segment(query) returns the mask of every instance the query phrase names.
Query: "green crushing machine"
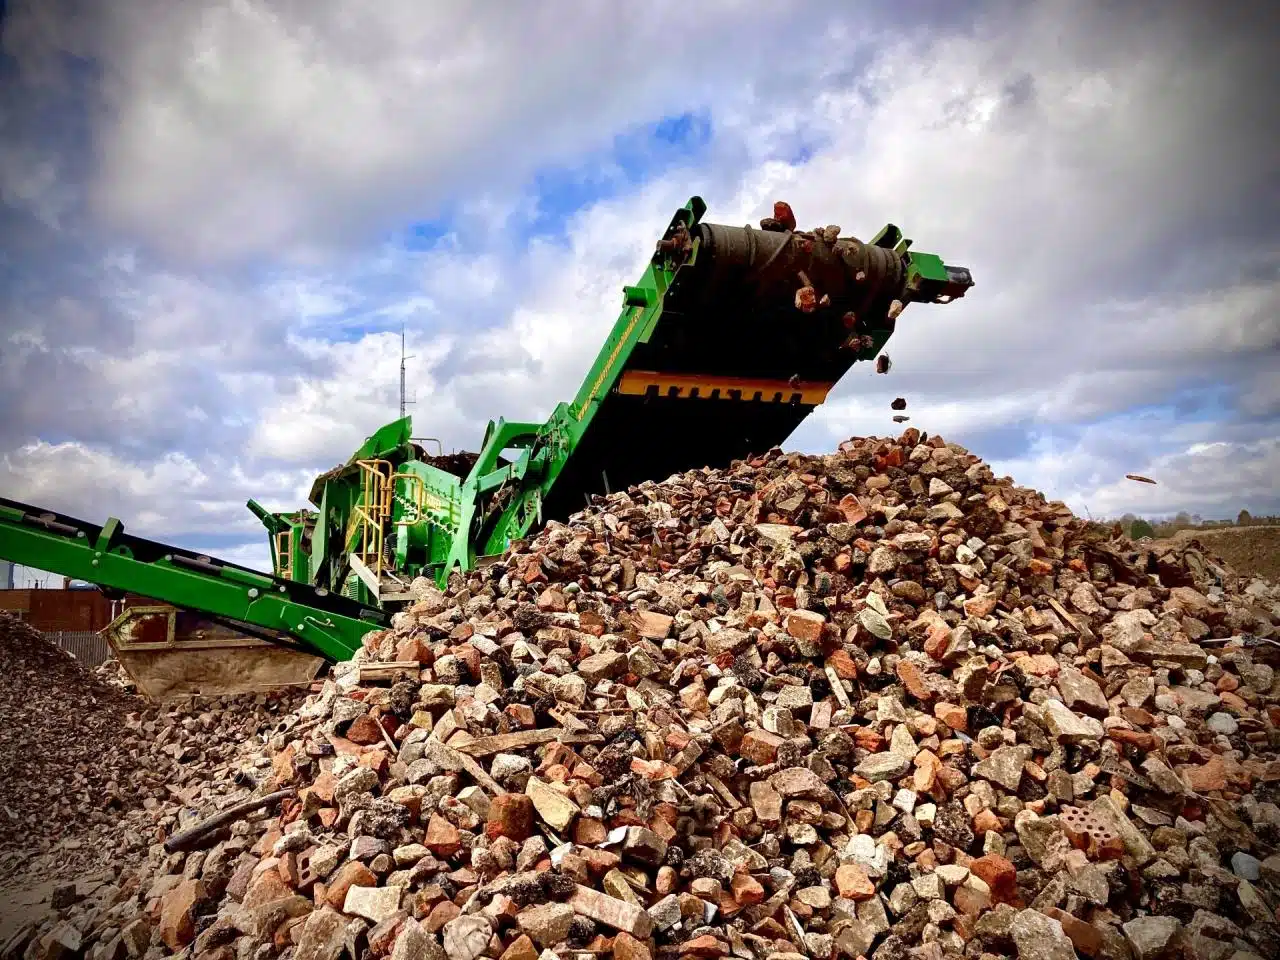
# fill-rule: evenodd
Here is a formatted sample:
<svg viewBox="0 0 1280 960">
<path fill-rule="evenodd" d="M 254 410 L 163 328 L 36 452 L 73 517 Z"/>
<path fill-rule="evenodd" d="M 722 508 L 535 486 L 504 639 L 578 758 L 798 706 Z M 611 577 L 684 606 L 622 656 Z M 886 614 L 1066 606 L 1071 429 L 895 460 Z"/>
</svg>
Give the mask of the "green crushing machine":
<svg viewBox="0 0 1280 960">
<path fill-rule="evenodd" d="M 853 364 L 879 358 L 904 308 L 912 302 L 945 303 L 964 296 L 973 283 L 969 271 L 915 250 L 892 223 L 868 241 L 841 236 L 838 226 L 799 232 L 785 203 L 757 229 L 702 222 L 706 204 L 696 196 L 675 212 L 637 284 L 623 288 L 621 312 L 579 390 L 541 422 L 491 420 L 475 454 L 434 455 L 413 437 L 409 417 L 377 429 L 346 462 L 315 478 L 308 509 L 275 513 L 248 501 L 269 535 L 274 570 L 266 573 L 127 534 L 116 518 L 100 525 L 0 498 L 0 558 L 96 583 L 108 590 L 142 593 L 276 643 L 293 644 L 333 660 L 349 659 L 366 632 L 386 626 L 392 613 L 412 601 L 412 581 L 424 576 L 443 586 L 450 574 L 490 561 L 549 519 L 565 519 L 594 495 L 695 467 L 717 465 L 780 445 L 819 404 Z"/>
</svg>

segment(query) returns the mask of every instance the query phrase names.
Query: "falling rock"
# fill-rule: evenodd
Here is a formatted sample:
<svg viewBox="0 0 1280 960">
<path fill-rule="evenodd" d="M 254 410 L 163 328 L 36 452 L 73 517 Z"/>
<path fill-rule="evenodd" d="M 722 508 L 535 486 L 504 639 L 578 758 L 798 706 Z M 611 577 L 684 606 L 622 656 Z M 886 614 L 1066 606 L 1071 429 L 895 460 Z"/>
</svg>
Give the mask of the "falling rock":
<svg viewBox="0 0 1280 960">
<path fill-rule="evenodd" d="M 1022 778 L 1024 766 L 1033 754 L 1032 747 L 1024 745 L 1007 745 L 995 749 L 990 756 L 974 765 L 973 771 L 978 776 L 998 784 L 1011 792 L 1015 792 L 1018 788 Z"/>
<path fill-rule="evenodd" d="M 643 827 L 632 826 L 626 827 L 622 842 L 622 850 L 628 856 L 641 862 L 656 866 L 663 862 L 667 852 L 667 842 L 653 831 Z"/>
<path fill-rule="evenodd" d="M 866 629 L 874 636 L 882 640 L 890 640 L 893 634 L 892 627 L 884 616 L 870 607 L 864 607 L 858 614 L 857 618 L 860 625 Z"/>
<path fill-rule="evenodd" d="M 905 559 L 904 555 L 892 547 L 888 546 L 882 546 L 876 548 L 871 554 L 867 564 L 867 572 L 873 576 L 881 576 L 897 569 Z M 868 625 L 868 630 L 873 628 Z"/>
<path fill-rule="evenodd" d="M 668 930 L 681 920 L 682 913 L 679 899 L 676 895 L 672 894 L 661 899 L 648 909 L 648 916 L 655 927 L 661 931 Z"/>
<path fill-rule="evenodd" d="M 1147 630 L 1156 624 L 1156 618 L 1152 612 L 1144 607 L 1133 610 L 1125 611 L 1117 614 L 1103 632 L 1113 646 L 1124 654 L 1133 655 L 1142 643 Z"/>
<path fill-rule="evenodd" d="M 518 928 L 542 948 L 551 947 L 567 938 L 575 915 L 574 910 L 566 903 L 548 903 L 533 907 L 526 907 L 520 910 L 517 918 Z"/>
<path fill-rule="evenodd" d="M 397 886 L 388 887 L 352 886 L 348 891 L 343 909 L 344 913 L 365 918 L 376 924 L 392 916 L 399 910 L 402 888 Z"/>
<path fill-rule="evenodd" d="M 444 925 L 443 930 L 444 949 L 449 960 L 477 960 L 487 949 L 493 933 L 491 922 L 485 916 L 472 914 L 455 917 Z"/>
<path fill-rule="evenodd" d="M 564 831 L 580 812 L 580 808 L 570 799 L 557 791 L 546 782 L 536 777 L 531 777 L 526 786 L 526 792 L 539 816 L 554 830 L 558 832 Z"/>
<path fill-rule="evenodd" d="M 1062 848 L 1067 842 L 1058 823 L 1054 819 L 1037 817 L 1029 811 L 1024 811 L 1015 820 L 1015 829 L 1020 842 L 1031 860 L 1038 865 L 1043 865 L 1053 847 Z"/>
<path fill-rule="evenodd" d="M 1104 735 L 1104 729 L 1102 724 L 1095 718 L 1077 715 L 1061 702 L 1056 700 L 1049 700 L 1044 703 L 1043 713 L 1046 726 L 1051 734 L 1062 742 L 1074 743 L 1084 740 L 1100 740 Z"/>
<path fill-rule="evenodd" d="M 964 516 L 963 512 L 954 504 L 949 501 L 944 501 L 929 508 L 926 515 L 926 520 L 933 522 L 945 522 L 951 520 L 962 520 Z"/>
<path fill-rule="evenodd" d="M 1110 708 L 1105 695 L 1097 683 L 1082 672 L 1072 667 L 1065 666 L 1060 669 L 1057 679 L 1058 687 L 1068 708 L 1095 717 L 1106 717 Z"/>
<path fill-rule="evenodd" d="M 390 960 L 445 960 L 445 954 L 435 937 L 427 932 L 417 920 L 408 917 L 401 927 L 392 950 Z"/>
<path fill-rule="evenodd" d="M 1076 960 L 1075 948 L 1059 922 L 1036 910 L 1024 908 L 1013 919 L 1010 929 L 1019 960 Z"/>
<path fill-rule="evenodd" d="M 627 668 L 627 656 L 620 652 L 612 651 L 593 655 L 586 658 L 577 665 L 577 671 L 588 683 L 593 684 L 605 679 L 612 679 L 626 672 Z"/>
<path fill-rule="evenodd" d="M 1229 736 L 1235 734 L 1239 728 L 1239 724 L 1230 714 L 1223 712 L 1215 712 L 1208 717 L 1206 723 L 1207 728 L 1217 734 Z"/>
<path fill-rule="evenodd" d="M 568 901 L 574 912 L 616 930 L 623 931 L 637 938 L 647 938 L 651 933 L 659 915 L 654 912 L 670 900 L 675 906 L 675 923 L 681 916 L 679 900 L 673 895 L 662 898 L 647 912 L 642 908 L 578 883 Z"/>
<path fill-rule="evenodd" d="M 1240 904 L 1246 915 L 1259 923 L 1274 923 L 1274 913 L 1264 897 L 1253 884 L 1246 880 L 1241 880 L 1237 888 L 1236 894 Z"/>
<path fill-rule="evenodd" d="M 302 933 L 294 954 L 295 960 L 339 960 L 345 948 L 347 919 L 336 911 L 326 906 L 312 913 L 303 923 Z"/>
<path fill-rule="evenodd" d="M 892 751 L 888 751 L 869 755 L 855 769 L 856 774 L 873 783 L 888 780 L 895 780 L 905 775 L 911 768 L 912 758 Z"/>
<path fill-rule="evenodd" d="M 769 778 L 769 783 L 783 798 L 804 797 L 816 797 L 828 793 L 828 788 L 819 776 L 806 767 L 794 767 L 780 771 Z"/>
<path fill-rule="evenodd" d="M 1178 919 L 1168 916 L 1141 916 L 1124 923 L 1122 927 L 1125 936 L 1134 951 L 1135 960 L 1176 960 L 1183 956 L 1182 943 L 1184 938 L 1182 924 Z"/>
<path fill-rule="evenodd" d="M 636 629 L 642 637 L 655 640 L 661 640 L 668 636 L 674 619 L 673 617 L 653 611 L 643 611 L 637 615 L 636 624 Z"/>
<path fill-rule="evenodd" d="M 750 802 L 754 810 L 757 820 L 767 827 L 776 825 L 782 820 L 782 796 L 766 781 L 752 781 L 749 790 Z"/>
<path fill-rule="evenodd" d="M 1232 854 L 1231 863 L 1232 872 L 1240 879 L 1251 882 L 1257 882 L 1261 877 L 1262 863 L 1257 858 L 1240 851 Z"/>
<path fill-rule="evenodd" d="M 935 868 L 935 873 L 948 888 L 958 886 L 970 876 L 970 871 L 969 867 L 953 864 L 943 864 Z"/>
<path fill-rule="evenodd" d="M 176 952 L 194 940 L 196 932 L 195 919 L 195 910 L 207 897 L 206 885 L 198 880 L 183 880 L 178 886 L 163 896 L 161 903 L 159 928 L 161 938 L 168 947 Z"/>
</svg>

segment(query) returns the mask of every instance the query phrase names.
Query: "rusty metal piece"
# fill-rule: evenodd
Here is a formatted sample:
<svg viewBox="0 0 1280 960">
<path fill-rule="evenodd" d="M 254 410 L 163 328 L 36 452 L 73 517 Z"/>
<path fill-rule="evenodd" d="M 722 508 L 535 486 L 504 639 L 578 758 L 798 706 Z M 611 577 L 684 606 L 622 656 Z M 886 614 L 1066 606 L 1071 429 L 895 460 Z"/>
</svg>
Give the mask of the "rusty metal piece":
<svg viewBox="0 0 1280 960">
<path fill-rule="evenodd" d="M 201 822 L 168 838 L 163 845 L 165 852 L 170 853 L 194 849 L 221 829 L 243 818 L 251 813 L 272 805 L 295 794 L 295 788 L 288 788 L 259 797 L 252 798 L 233 805 Z"/>
<path fill-rule="evenodd" d="M 902 423 L 906 422 L 910 420 L 910 416 L 908 415 L 899 414 L 893 416 L 892 419 L 894 423 Z"/>
<path fill-rule="evenodd" d="M 774 218 L 770 217 L 766 217 L 759 221 L 760 228 L 765 231 L 772 232 L 786 232 L 786 228 L 781 222 Z"/>
<path fill-rule="evenodd" d="M 692 250 L 693 240 L 688 228 L 683 224 L 678 224 L 670 235 L 658 241 L 657 246 L 658 253 L 678 263 L 683 263 Z"/>
<path fill-rule="evenodd" d="M 1149 484 L 1155 485 L 1156 481 L 1145 476 L 1133 474 L 1126 474 L 1126 478 L 1132 480 Z"/>
<path fill-rule="evenodd" d="M 822 231 L 822 237 L 825 242 L 829 244 L 834 244 L 839 237 L 841 231 L 841 227 L 837 225 L 828 225 Z"/>
<path fill-rule="evenodd" d="M 1060 811 L 1060 819 L 1067 837 L 1074 846 L 1094 859 L 1118 859 L 1125 853 L 1122 839 L 1108 824 L 1085 809 L 1073 806 L 1063 806 Z"/>
<path fill-rule="evenodd" d="M 779 222 L 785 230 L 795 231 L 797 224 L 793 211 L 789 204 L 783 201 L 775 201 L 773 207 L 773 218 Z"/>
<path fill-rule="evenodd" d="M 891 409 L 898 411 L 906 409 L 907 403 L 906 399 L 902 397 L 897 397 L 891 403 Z"/>
<path fill-rule="evenodd" d="M 797 290 L 795 297 L 795 305 L 798 310 L 805 313 L 811 313 L 815 311 L 818 304 L 818 300 L 816 292 L 812 286 L 804 286 Z"/>
<path fill-rule="evenodd" d="M 891 368 L 892 364 L 890 357 L 886 354 L 882 354 L 877 358 L 876 365 L 876 372 L 879 374 L 887 374 Z"/>
</svg>

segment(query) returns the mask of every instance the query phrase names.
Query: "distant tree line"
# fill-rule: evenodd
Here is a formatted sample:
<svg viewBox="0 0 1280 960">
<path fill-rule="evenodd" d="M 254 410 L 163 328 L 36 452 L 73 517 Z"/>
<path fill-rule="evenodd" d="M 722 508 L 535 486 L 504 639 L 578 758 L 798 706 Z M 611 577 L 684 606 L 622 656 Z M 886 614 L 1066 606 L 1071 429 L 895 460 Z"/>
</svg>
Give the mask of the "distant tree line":
<svg viewBox="0 0 1280 960">
<path fill-rule="evenodd" d="M 1234 521 L 1230 519 L 1206 520 L 1199 515 L 1182 511 L 1172 516 L 1143 518 L 1131 513 L 1126 513 L 1117 521 L 1128 536 L 1134 540 L 1144 537 L 1163 538 L 1185 529 L 1205 529 L 1242 526 L 1280 526 L 1280 516 L 1252 516 L 1248 510 L 1241 509 Z"/>
</svg>

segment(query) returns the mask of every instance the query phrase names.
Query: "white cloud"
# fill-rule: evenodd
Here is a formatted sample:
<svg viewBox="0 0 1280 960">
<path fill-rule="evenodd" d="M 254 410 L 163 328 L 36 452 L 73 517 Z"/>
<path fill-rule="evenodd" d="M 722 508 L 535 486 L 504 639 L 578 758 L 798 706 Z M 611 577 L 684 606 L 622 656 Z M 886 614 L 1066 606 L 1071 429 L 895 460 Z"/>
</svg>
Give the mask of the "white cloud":
<svg viewBox="0 0 1280 960">
<path fill-rule="evenodd" d="M 1156 479 L 1155 485 L 1132 481 L 1115 472 L 1114 463 L 1090 449 L 1090 437 L 1055 449 L 1036 450 L 1030 456 L 995 464 L 1023 485 L 1053 491 L 1083 516 L 1086 512 L 1097 518 L 1116 518 L 1128 512 L 1147 517 L 1169 516 L 1183 510 L 1210 518 L 1234 518 L 1241 508 L 1259 514 L 1275 514 L 1280 508 L 1280 494 L 1275 479 L 1280 473 L 1280 439 L 1272 437 L 1250 442 L 1208 441 L 1190 444 L 1178 450 L 1132 465 L 1124 471 Z"/>
<path fill-rule="evenodd" d="M 459 7 L 387 0 L 352 16 L 346 5 L 330 0 L 300 5 L 257 0 L 181 5 L 136 2 L 112 6 L 101 27 L 101 54 L 115 67 L 99 129 L 103 161 L 94 185 L 95 205 L 107 221 L 187 257 L 224 258 L 256 253 L 307 257 L 325 249 L 353 229 L 365 238 L 411 206 L 430 215 L 463 190 L 474 192 L 513 187 L 535 168 L 607 144 L 614 131 L 700 100 L 766 53 L 776 40 L 799 32 L 795 2 L 750 7 L 722 0 L 689 6 L 664 0 L 638 9 L 584 3 L 569 13 L 562 7 L 489 2 Z"/>
<path fill-rule="evenodd" d="M 6 497 L 100 523 L 109 515 L 121 518 L 130 532 L 153 538 L 181 532 L 184 536 L 258 534 L 262 527 L 243 504 L 252 496 L 269 509 L 293 509 L 303 504 L 314 475 L 308 470 L 264 470 L 251 474 L 233 460 L 191 457 L 177 452 L 144 462 L 135 462 L 75 442 L 49 443 L 41 441 L 4 453 L 0 461 Z"/>
<path fill-rule="evenodd" d="M 0 483 L 96 516 L 105 500 L 157 531 L 254 530 L 242 498 L 263 493 L 300 506 L 311 475 L 338 462 L 395 413 L 400 320 L 407 322 L 416 431 L 473 450 L 487 418 L 537 419 L 574 394 L 672 211 L 695 192 L 709 201 L 712 222 L 756 221 L 778 197 L 791 201 L 803 226 L 836 222 L 864 239 L 891 219 L 926 249 L 973 268 L 978 287 L 956 305 L 909 307 L 888 350 L 897 363 L 887 378 L 856 368 L 793 443 L 823 449 L 846 435 L 890 432 L 888 400 L 906 395 L 914 424 L 962 442 L 1016 429 L 1018 450 L 974 448 L 1020 480 L 1097 512 L 1134 502 L 1123 472 L 1160 474 L 1159 502 L 1227 508 L 1258 493 L 1272 449 L 1260 444 L 1278 409 L 1272 370 L 1280 343 L 1277 241 L 1264 207 L 1276 123 L 1247 107 L 1271 58 L 1262 32 L 1230 34 L 1201 9 L 1043 2 L 989 7 L 978 28 L 892 29 L 839 17 L 841 5 L 649 7 L 630 19 L 483 3 L 468 19 L 389 1 L 348 23 L 331 2 L 298 7 L 246 0 L 196 7 L 133 3 L 105 22 L 96 50 L 116 64 L 97 123 L 100 162 L 90 178 L 102 222 L 128 239 L 125 251 L 103 256 L 98 291 L 63 295 L 55 315 L 36 296 L 22 299 L 23 347 L 0 354 L 0 394 L 15 411 Z M 521 239 L 546 199 L 521 190 L 530 171 L 553 160 L 573 164 L 635 123 L 709 106 L 712 143 L 632 188 L 606 170 L 615 193 L 568 216 L 563 238 Z M 1219 391 L 1210 427 L 1118 419 L 1130 407 L 1171 404 L 1193 387 Z M 382 239 L 445 204 L 461 212 L 434 249 L 410 252 Z M 1219 471 L 1224 456 L 1194 447 L 1218 434 L 1248 469 Z M 207 264 L 258 258 L 250 274 Z M 75 437 L 80 443 L 30 445 L 31 436 Z"/>
</svg>

